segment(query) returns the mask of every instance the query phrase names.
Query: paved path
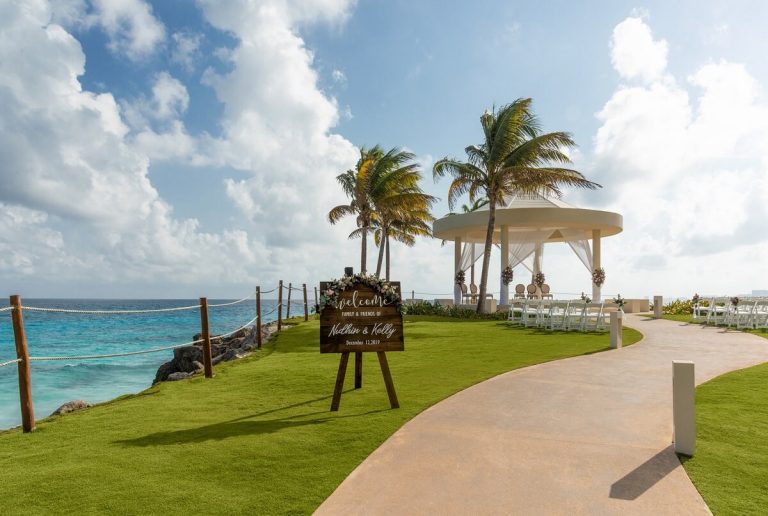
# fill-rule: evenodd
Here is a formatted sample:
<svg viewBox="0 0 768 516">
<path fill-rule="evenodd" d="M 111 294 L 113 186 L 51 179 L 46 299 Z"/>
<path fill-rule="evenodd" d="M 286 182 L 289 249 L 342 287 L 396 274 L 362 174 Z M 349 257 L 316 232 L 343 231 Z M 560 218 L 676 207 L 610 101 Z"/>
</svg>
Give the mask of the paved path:
<svg viewBox="0 0 768 516">
<path fill-rule="evenodd" d="M 709 510 L 687 476 L 670 446 L 672 437 L 671 388 L 672 359 L 693 360 L 696 365 L 697 384 L 726 372 L 768 361 L 768 339 L 737 332 L 661 320 L 650 320 L 628 314 L 624 322 L 645 334 L 644 341 L 624 349 L 552 362 L 503 374 L 461 392 L 428 409 L 402 427 L 360 465 L 319 508 L 316 514 L 591 514 L 709 514 Z"/>
</svg>

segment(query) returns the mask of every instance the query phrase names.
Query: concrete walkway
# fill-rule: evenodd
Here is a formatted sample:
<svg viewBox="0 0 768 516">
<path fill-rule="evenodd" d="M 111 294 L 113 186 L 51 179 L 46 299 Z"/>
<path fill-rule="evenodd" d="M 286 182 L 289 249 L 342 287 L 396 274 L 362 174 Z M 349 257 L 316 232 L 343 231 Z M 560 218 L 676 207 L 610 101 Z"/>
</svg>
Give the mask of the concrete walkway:
<svg viewBox="0 0 768 516">
<path fill-rule="evenodd" d="M 628 348 L 553 362 L 506 373 L 461 392 L 432 407 L 403 426 L 359 466 L 318 509 L 317 514 L 569 514 L 710 514 L 706 505 L 690 481 L 672 449 L 671 376 L 673 359 L 695 361 L 697 385 L 723 373 L 768 361 L 768 339 L 737 332 L 661 320 L 650 320 L 628 314 L 624 323 L 643 332 L 645 340 Z"/>
</svg>

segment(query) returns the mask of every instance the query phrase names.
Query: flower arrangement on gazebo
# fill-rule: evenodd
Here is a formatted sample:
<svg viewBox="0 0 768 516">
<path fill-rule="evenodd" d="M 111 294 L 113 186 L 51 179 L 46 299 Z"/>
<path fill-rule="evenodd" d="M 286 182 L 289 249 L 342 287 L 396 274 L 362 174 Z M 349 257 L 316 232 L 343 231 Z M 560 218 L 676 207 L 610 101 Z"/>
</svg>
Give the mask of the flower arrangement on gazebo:
<svg viewBox="0 0 768 516">
<path fill-rule="evenodd" d="M 460 270 L 456 273 L 455 278 L 455 284 L 460 286 L 460 285 L 464 284 L 465 280 L 465 272 L 462 270 Z"/>
<path fill-rule="evenodd" d="M 604 269 L 601 267 L 593 270 L 592 276 L 592 280 L 594 284 L 599 288 L 604 284 L 606 278 Z"/>
<path fill-rule="evenodd" d="M 538 272 L 534 274 L 533 279 L 533 283 L 540 288 L 542 287 L 546 280 L 545 276 L 543 272 Z"/>
<path fill-rule="evenodd" d="M 514 273 L 512 267 L 508 266 L 502 270 L 501 275 L 501 279 L 504 284 L 504 285 L 508 285 L 513 281 Z"/>
</svg>

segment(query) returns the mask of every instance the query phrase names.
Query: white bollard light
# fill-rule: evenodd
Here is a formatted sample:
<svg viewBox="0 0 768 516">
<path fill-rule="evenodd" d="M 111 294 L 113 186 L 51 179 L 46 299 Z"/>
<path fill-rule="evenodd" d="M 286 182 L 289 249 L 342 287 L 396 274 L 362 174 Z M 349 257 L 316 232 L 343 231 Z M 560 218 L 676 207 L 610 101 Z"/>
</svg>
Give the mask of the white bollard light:
<svg viewBox="0 0 768 516">
<path fill-rule="evenodd" d="M 659 320 L 662 316 L 663 302 L 663 296 L 654 296 L 654 302 L 653 304 L 654 318 Z"/>
<path fill-rule="evenodd" d="M 673 411 L 674 433 L 674 446 L 677 453 L 689 456 L 694 456 L 696 431 L 695 418 L 695 378 L 694 363 L 690 361 L 673 361 Z"/>
<path fill-rule="evenodd" d="M 618 349 L 622 347 L 622 311 L 610 312 L 610 349 Z"/>
</svg>

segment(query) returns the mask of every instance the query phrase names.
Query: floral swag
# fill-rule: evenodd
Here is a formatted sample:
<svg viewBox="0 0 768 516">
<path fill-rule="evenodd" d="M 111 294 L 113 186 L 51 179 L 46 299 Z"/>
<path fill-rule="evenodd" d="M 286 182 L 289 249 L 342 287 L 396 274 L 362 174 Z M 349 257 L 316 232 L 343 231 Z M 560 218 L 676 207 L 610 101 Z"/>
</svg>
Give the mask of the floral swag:
<svg viewBox="0 0 768 516">
<path fill-rule="evenodd" d="M 319 303 L 319 311 L 321 312 L 327 305 L 337 309 L 341 293 L 346 290 L 358 285 L 363 285 L 373 288 L 385 301 L 394 306 L 402 313 L 404 309 L 400 295 L 397 291 L 397 287 L 393 286 L 387 281 L 375 275 L 357 274 L 351 276 L 346 276 L 339 279 L 331 281 L 327 289 L 321 292 Z"/>
<path fill-rule="evenodd" d="M 540 288 L 542 287 L 546 280 L 543 272 L 537 272 L 533 277 L 533 283 Z"/>
<path fill-rule="evenodd" d="M 464 284 L 465 278 L 465 274 L 463 270 L 460 270 L 456 273 L 455 278 L 455 284 L 460 286 L 460 285 Z"/>
<path fill-rule="evenodd" d="M 594 270 L 592 274 L 592 280 L 595 286 L 600 287 L 604 284 L 606 278 L 604 269 L 601 267 Z"/>
<path fill-rule="evenodd" d="M 506 266 L 503 270 L 501 274 L 501 279 L 504 284 L 505 285 L 509 285 L 513 280 L 514 275 L 513 270 L 510 266 Z"/>
</svg>

